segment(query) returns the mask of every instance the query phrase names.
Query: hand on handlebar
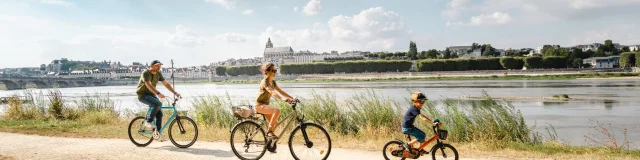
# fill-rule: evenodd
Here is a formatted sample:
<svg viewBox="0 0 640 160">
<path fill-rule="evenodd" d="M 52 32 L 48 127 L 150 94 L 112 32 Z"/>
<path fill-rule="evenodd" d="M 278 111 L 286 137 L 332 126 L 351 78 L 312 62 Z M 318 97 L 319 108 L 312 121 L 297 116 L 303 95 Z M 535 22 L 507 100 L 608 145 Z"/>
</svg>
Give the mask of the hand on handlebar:
<svg viewBox="0 0 640 160">
<path fill-rule="evenodd" d="M 175 94 L 175 97 L 179 98 L 183 98 L 182 97 L 179 93 L 175 92 L 174 96 Z"/>
</svg>

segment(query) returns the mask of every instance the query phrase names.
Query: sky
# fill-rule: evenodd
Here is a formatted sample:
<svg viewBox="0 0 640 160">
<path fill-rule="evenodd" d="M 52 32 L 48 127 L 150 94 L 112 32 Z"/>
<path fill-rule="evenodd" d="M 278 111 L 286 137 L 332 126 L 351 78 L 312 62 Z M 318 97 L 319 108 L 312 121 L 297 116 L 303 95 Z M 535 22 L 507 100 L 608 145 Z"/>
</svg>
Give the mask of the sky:
<svg viewBox="0 0 640 160">
<path fill-rule="evenodd" d="M 408 51 L 410 41 L 416 42 L 419 51 L 431 49 L 443 49 L 448 46 L 469 45 L 474 42 L 488 44 L 500 49 L 517 48 L 533 48 L 546 44 L 557 44 L 566 46 L 599 42 L 609 39 L 624 45 L 640 45 L 640 0 L 0 0 L 0 68 L 33 67 L 49 63 L 54 59 L 67 58 L 73 60 L 118 61 L 124 64 L 135 62 L 149 62 L 155 59 L 168 63 L 173 58 L 177 66 L 189 66 L 206 65 L 231 58 L 244 58 L 261 57 L 267 40 L 270 36 L 274 46 L 290 46 L 296 51 L 328 52 L 333 50 L 341 52 L 356 50 L 378 52 Z"/>
</svg>

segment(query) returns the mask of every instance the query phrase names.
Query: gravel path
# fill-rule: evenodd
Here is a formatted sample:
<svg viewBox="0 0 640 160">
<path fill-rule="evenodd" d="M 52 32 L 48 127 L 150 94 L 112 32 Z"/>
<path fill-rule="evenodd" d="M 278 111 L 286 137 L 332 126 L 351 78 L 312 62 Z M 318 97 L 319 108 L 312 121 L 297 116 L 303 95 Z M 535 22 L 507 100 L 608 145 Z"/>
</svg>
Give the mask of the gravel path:
<svg viewBox="0 0 640 160">
<path fill-rule="evenodd" d="M 0 154 L 0 159 L 4 156 L 14 157 L 17 159 L 57 159 L 61 160 L 74 159 L 238 159 L 232 152 L 228 143 L 218 142 L 206 142 L 198 141 L 192 147 L 185 149 L 176 148 L 171 142 L 159 142 L 155 141 L 146 147 L 136 147 L 127 139 L 86 139 L 74 138 L 50 137 L 9 133 L 0 132 Z M 334 148 L 331 152 L 329 159 L 368 160 L 383 159 L 380 152 L 375 152 Z M 278 153 L 272 154 L 267 152 L 262 159 L 267 160 L 278 160 L 293 159 L 286 145 L 282 144 L 278 146 Z"/>
</svg>

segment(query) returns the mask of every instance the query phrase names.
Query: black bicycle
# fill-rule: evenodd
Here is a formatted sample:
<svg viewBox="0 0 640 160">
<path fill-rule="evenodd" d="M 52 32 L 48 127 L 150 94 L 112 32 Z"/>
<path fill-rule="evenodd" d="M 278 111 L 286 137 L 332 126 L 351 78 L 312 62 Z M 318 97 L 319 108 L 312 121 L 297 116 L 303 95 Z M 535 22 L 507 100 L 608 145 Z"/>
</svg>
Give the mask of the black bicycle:
<svg viewBox="0 0 640 160">
<path fill-rule="evenodd" d="M 279 139 L 275 139 L 267 138 L 265 131 L 267 127 L 266 119 L 263 114 L 256 114 L 252 106 L 234 106 L 233 109 L 234 116 L 241 121 L 232 128 L 230 142 L 234 154 L 239 158 L 243 160 L 255 160 L 259 159 L 265 154 L 266 150 L 272 151 L 276 150 Z M 305 121 L 303 114 L 296 109 L 299 99 L 295 99 L 290 103 L 293 110 L 284 120 L 279 122 L 275 127 L 277 128 L 286 121 L 286 126 L 277 137 L 282 137 L 285 131 L 289 129 L 294 122 L 298 124 L 291 132 L 288 142 L 288 146 L 292 156 L 296 159 L 302 159 L 306 160 L 315 159 L 327 159 L 331 151 L 331 140 L 329 135 L 325 129 L 321 126 L 311 122 Z M 262 121 L 257 115 L 262 115 Z M 252 114 L 242 114 L 248 112 Z"/>
</svg>

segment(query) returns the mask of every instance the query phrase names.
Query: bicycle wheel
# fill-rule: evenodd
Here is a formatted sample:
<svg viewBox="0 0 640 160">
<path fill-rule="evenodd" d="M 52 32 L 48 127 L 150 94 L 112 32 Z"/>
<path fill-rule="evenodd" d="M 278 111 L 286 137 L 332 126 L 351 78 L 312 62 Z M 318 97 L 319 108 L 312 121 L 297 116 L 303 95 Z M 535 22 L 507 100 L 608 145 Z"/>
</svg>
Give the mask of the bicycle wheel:
<svg viewBox="0 0 640 160">
<path fill-rule="evenodd" d="M 434 160 L 438 159 L 439 160 L 447 160 L 449 159 L 454 160 L 458 160 L 459 157 L 458 154 L 457 150 L 452 146 L 448 144 L 439 144 L 435 146 L 431 149 L 432 157 Z"/>
<path fill-rule="evenodd" d="M 232 150 L 236 156 L 240 159 L 245 160 L 257 160 L 261 158 L 265 154 L 266 150 L 266 138 L 265 131 L 256 122 L 250 121 L 245 121 L 238 124 L 233 128 L 231 133 L 230 142 Z"/>
<path fill-rule="evenodd" d="M 174 119 L 168 129 L 169 129 L 169 138 L 172 143 L 176 146 L 180 148 L 187 148 L 193 145 L 196 141 L 198 137 L 198 128 L 195 122 L 190 118 L 185 116 L 181 116 L 181 117 Z"/>
<path fill-rule="evenodd" d="M 331 140 L 329 135 L 326 130 L 322 127 L 316 124 L 312 123 L 303 123 L 303 124 L 295 128 L 291 133 L 288 144 L 290 151 L 292 155 L 295 159 L 319 159 L 326 160 L 330 154 L 331 150 Z"/>
<path fill-rule="evenodd" d="M 399 155 L 401 156 L 405 149 L 402 145 L 402 142 L 393 140 L 395 141 L 390 141 L 384 145 L 383 150 L 383 155 L 385 160 L 389 160 L 394 159 L 404 160 L 406 158 L 400 157 L 395 155 Z"/>
<path fill-rule="evenodd" d="M 152 141 L 153 137 L 152 136 L 153 131 L 151 130 L 145 130 L 144 125 L 145 121 L 145 117 L 135 117 L 130 123 L 128 129 L 128 135 L 130 139 L 135 145 L 139 147 L 143 147 L 149 145 Z"/>
</svg>

